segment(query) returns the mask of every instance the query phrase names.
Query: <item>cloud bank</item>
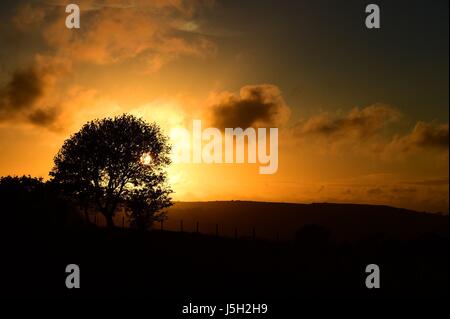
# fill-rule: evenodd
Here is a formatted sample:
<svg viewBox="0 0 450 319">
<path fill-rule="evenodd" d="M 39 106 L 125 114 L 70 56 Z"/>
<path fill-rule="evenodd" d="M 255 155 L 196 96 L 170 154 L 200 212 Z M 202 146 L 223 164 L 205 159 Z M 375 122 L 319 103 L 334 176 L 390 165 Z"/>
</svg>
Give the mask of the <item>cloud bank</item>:
<svg viewBox="0 0 450 319">
<path fill-rule="evenodd" d="M 305 120 L 299 121 L 294 127 L 294 134 L 298 137 L 302 138 L 313 137 L 322 137 L 334 141 L 350 137 L 359 139 L 366 138 L 378 132 L 388 124 L 397 121 L 400 117 L 400 112 L 393 108 L 386 105 L 377 104 L 365 107 L 364 109 L 354 108 L 346 114 L 338 116 L 327 113 L 323 113 Z"/>
<path fill-rule="evenodd" d="M 392 124 L 399 122 L 403 115 L 400 111 L 388 105 L 377 104 L 361 108 L 354 108 L 344 114 L 333 114 L 324 112 L 312 117 L 298 121 L 291 129 L 291 136 L 299 143 L 309 143 L 324 150 L 335 152 L 346 152 L 350 150 L 361 153 L 379 155 L 385 159 L 396 158 L 425 150 L 443 152 L 448 152 L 449 146 L 449 140 L 448 123 L 441 124 L 418 121 L 410 132 L 401 134 L 395 133 L 395 128 Z"/>
<path fill-rule="evenodd" d="M 421 149 L 427 149 L 448 150 L 449 146 L 449 124 L 435 124 L 418 121 L 411 132 L 403 136 L 395 136 L 388 147 L 392 152 L 409 152 Z"/>
</svg>

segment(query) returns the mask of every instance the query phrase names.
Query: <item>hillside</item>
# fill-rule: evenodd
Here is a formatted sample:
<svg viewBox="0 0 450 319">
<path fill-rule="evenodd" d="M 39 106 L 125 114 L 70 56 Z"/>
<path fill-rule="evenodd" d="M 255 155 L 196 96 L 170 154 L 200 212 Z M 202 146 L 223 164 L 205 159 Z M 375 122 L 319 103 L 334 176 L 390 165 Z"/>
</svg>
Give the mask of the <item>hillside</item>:
<svg viewBox="0 0 450 319">
<path fill-rule="evenodd" d="M 195 231 L 197 221 L 199 225 L 199 231 L 203 233 L 215 233 L 217 223 L 220 235 L 234 236 L 237 229 L 238 237 L 251 235 L 254 226 L 257 238 L 276 239 L 278 234 L 278 239 L 292 239 L 299 228 L 306 224 L 315 224 L 327 228 L 331 233 L 332 237 L 338 240 L 359 239 L 380 234 L 403 239 L 407 239 L 431 232 L 448 236 L 448 215 L 441 215 L 414 211 L 386 206 L 351 204 L 337 204 L 325 203 L 303 204 L 279 203 L 240 201 L 215 201 L 213 202 L 177 202 L 168 211 L 168 219 L 164 224 L 164 229 L 175 230 L 180 230 L 180 221 L 183 220 L 183 230 L 188 231 Z"/>
</svg>

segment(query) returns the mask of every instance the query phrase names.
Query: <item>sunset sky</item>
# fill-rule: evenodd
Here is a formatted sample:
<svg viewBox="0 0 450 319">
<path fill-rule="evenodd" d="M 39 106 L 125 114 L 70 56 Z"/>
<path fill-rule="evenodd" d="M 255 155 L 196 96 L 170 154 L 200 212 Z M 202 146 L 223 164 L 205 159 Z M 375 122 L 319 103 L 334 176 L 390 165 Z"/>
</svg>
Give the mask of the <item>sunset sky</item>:
<svg viewBox="0 0 450 319">
<path fill-rule="evenodd" d="M 65 139 L 78 130 L 86 121 L 129 112 L 161 125 L 168 134 L 173 127 L 191 127 L 193 119 L 201 119 L 204 125 L 220 128 L 258 126 L 279 128 L 279 162 L 277 174 L 258 175 L 259 164 L 175 164 L 169 170 L 175 199 L 184 201 L 233 199 L 298 202 L 342 202 L 383 204 L 434 212 L 448 212 L 449 171 L 448 166 L 449 143 L 448 128 L 449 105 L 448 82 L 448 1 L 372 1 L 381 7 L 381 29 L 365 29 L 365 1 L 275 1 L 209 0 L 205 1 L 161 0 L 71 1 L 81 7 L 81 29 L 65 28 L 67 1 L 7 1 L 0 3 L 0 175 L 32 175 L 47 178 L 55 155 Z"/>
</svg>

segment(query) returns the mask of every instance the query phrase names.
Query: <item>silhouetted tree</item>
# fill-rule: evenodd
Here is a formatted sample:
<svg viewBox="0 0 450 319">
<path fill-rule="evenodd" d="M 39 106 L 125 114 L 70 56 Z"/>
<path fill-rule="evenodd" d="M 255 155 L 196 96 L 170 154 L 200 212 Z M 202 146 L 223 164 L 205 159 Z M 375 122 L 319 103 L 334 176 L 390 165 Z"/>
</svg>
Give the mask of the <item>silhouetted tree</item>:
<svg viewBox="0 0 450 319">
<path fill-rule="evenodd" d="M 53 179 L 48 182 L 55 190 L 57 190 L 70 201 L 77 204 L 82 211 L 84 215 L 85 222 L 89 221 L 89 208 L 95 208 L 94 201 L 94 197 L 95 187 L 83 180 L 78 180 L 80 181 L 73 180 L 69 183 L 61 183 L 61 180 L 57 179 Z"/>
<path fill-rule="evenodd" d="M 172 192 L 166 181 L 167 177 L 165 169 L 170 163 L 170 146 L 166 137 L 155 123 L 149 124 L 142 120 L 131 115 L 125 114 L 117 117 L 91 121 L 85 124 L 80 130 L 65 141 L 54 160 L 54 167 L 50 173 L 55 183 L 59 184 L 66 193 L 76 198 L 83 204 L 92 203 L 104 216 L 109 227 L 114 227 L 113 217 L 119 204 L 133 205 L 138 190 L 145 190 L 145 195 L 150 196 L 145 200 L 154 202 L 153 207 L 159 207 L 161 198 L 155 195 L 160 188 L 168 196 L 166 200 L 170 201 L 168 195 Z"/>
<path fill-rule="evenodd" d="M 165 176 L 161 174 L 158 178 L 148 181 L 148 186 L 144 188 L 136 188 L 130 192 L 129 200 L 126 206 L 128 215 L 130 219 L 130 226 L 143 230 L 150 228 L 155 221 L 161 221 L 166 217 L 166 213 L 162 210 L 172 205 L 170 196 L 170 192 L 165 184 Z"/>
</svg>

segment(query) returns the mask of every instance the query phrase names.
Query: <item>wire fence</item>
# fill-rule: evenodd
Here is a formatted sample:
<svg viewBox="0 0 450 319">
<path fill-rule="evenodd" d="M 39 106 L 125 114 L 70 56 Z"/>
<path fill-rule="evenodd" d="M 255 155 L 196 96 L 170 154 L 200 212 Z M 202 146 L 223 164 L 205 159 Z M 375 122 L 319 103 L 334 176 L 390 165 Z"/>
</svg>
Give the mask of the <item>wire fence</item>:
<svg viewBox="0 0 450 319">
<path fill-rule="evenodd" d="M 213 235 L 219 237 L 224 237 L 238 239 L 265 240 L 279 241 L 281 240 L 279 232 L 273 232 L 272 236 L 268 236 L 267 233 L 263 236 L 258 236 L 256 226 L 248 227 L 232 227 L 228 225 L 225 227 L 219 223 L 212 224 L 205 222 L 203 226 L 199 221 L 192 222 L 194 221 L 190 220 L 189 225 L 186 225 L 186 221 L 182 219 L 167 219 L 159 221 L 153 223 L 151 230 L 178 232 L 192 233 L 208 235 Z M 115 224 L 117 228 L 127 229 L 131 228 L 129 221 L 126 217 L 122 215 L 115 218 Z M 101 227 L 105 227 L 106 223 L 103 217 L 95 213 L 92 217 L 89 217 L 89 222 Z"/>
</svg>

